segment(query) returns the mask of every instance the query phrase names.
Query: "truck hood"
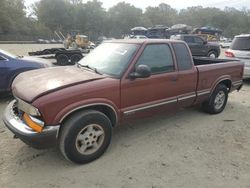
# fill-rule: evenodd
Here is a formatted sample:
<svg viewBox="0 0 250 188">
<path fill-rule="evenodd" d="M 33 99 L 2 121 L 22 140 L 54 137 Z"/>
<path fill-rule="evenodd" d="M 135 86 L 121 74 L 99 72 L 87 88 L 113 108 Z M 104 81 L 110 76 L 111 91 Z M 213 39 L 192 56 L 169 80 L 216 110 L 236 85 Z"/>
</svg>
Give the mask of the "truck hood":
<svg viewBox="0 0 250 188">
<path fill-rule="evenodd" d="M 25 72 L 18 75 L 13 82 L 12 89 L 13 95 L 24 100 L 28 102 L 33 102 L 37 98 L 48 93 L 55 91 L 59 89 L 71 86 L 78 84 L 92 81 L 104 78 L 106 76 L 100 75 L 95 73 L 90 70 L 81 69 L 76 66 L 66 66 L 62 67 L 55 67 Z"/>
</svg>

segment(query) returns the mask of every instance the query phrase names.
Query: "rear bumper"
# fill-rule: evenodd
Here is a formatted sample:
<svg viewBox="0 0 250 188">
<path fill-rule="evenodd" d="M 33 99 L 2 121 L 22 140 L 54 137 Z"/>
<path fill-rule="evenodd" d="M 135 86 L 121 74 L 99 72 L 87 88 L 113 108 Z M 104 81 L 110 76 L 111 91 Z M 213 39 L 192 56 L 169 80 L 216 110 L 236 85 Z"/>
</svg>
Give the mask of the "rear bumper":
<svg viewBox="0 0 250 188">
<path fill-rule="evenodd" d="M 15 114 L 13 110 L 14 104 L 15 104 L 15 100 L 14 100 L 7 106 L 4 113 L 3 120 L 7 128 L 12 132 L 25 143 L 35 148 L 41 149 L 55 146 L 57 142 L 57 136 L 59 129 L 59 125 L 57 126 L 46 126 L 41 133 L 36 132 L 28 126 L 17 116 Z"/>
<path fill-rule="evenodd" d="M 243 85 L 243 81 L 242 80 L 238 81 L 232 82 L 232 86 L 231 91 L 237 90 L 237 91 L 241 90 L 241 89 Z"/>
<path fill-rule="evenodd" d="M 246 65 L 244 69 L 244 73 L 243 77 L 246 78 L 250 78 L 250 67 L 246 67 Z"/>
</svg>

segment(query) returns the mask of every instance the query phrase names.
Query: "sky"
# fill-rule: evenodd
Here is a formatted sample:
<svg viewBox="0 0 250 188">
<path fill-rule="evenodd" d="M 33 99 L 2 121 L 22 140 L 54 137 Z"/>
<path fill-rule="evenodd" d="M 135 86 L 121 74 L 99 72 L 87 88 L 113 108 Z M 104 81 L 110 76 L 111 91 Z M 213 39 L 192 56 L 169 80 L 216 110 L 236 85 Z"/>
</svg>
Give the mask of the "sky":
<svg viewBox="0 0 250 188">
<path fill-rule="evenodd" d="M 144 10 L 145 10 L 146 7 L 151 6 L 157 6 L 161 3 L 165 3 L 178 10 L 188 7 L 192 6 L 196 6 L 200 5 L 204 7 L 214 7 L 224 9 L 226 6 L 235 8 L 240 9 L 243 7 L 250 9 L 250 0 L 98 0 L 103 3 L 103 7 L 107 9 L 113 6 L 119 2 L 120 2 L 124 1 Z M 40 0 L 25 0 L 26 7 L 27 6 L 28 6 L 35 2 Z M 83 0 L 84 3 L 88 1 L 89 0 Z"/>
</svg>

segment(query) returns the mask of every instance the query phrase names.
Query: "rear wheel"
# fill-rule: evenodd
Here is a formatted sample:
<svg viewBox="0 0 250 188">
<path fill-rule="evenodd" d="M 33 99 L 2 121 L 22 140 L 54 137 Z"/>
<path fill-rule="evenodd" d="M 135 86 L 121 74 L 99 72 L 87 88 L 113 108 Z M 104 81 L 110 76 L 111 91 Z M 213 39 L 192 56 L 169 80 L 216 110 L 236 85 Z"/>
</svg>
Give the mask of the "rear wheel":
<svg viewBox="0 0 250 188">
<path fill-rule="evenodd" d="M 42 55 L 46 55 L 51 54 L 51 51 L 49 50 L 44 50 L 42 54 Z"/>
<path fill-rule="evenodd" d="M 214 58 L 214 59 L 218 57 L 218 55 L 216 51 L 209 51 L 208 56 L 208 57 L 213 58 Z"/>
<path fill-rule="evenodd" d="M 98 111 L 93 110 L 89 110 L 84 112 L 79 112 L 69 118 L 65 123 L 60 133 L 59 141 L 60 145 L 60 149 L 65 158 L 73 162 L 82 164 L 90 162 L 98 158 L 105 152 L 109 145 L 111 140 L 112 133 L 112 129 L 111 122 L 108 117 L 104 114 Z"/>
<path fill-rule="evenodd" d="M 223 111 L 227 103 L 228 97 L 228 88 L 223 84 L 219 84 L 215 89 L 209 99 L 209 100 L 203 103 L 203 108 L 205 112 L 212 114 L 217 114 Z"/>
<path fill-rule="evenodd" d="M 56 60 L 57 58 L 57 62 L 59 65 L 63 65 L 64 66 L 69 64 L 69 59 L 67 55 L 63 54 L 59 54 L 58 56 L 57 54 Z"/>
</svg>

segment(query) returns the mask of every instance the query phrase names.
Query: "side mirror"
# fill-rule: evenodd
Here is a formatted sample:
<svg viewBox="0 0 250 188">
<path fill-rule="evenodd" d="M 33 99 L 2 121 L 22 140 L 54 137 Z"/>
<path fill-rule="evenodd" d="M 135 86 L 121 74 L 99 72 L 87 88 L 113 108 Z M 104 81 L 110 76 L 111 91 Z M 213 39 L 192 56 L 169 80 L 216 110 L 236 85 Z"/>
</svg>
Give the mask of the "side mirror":
<svg viewBox="0 0 250 188">
<path fill-rule="evenodd" d="M 203 44 L 205 45 L 209 42 L 206 41 L 204 41 Z"/>
<path fill-rule="evenodd" d="M 151 68 L 150 70 L 149 66 L 145 65 L 139 65 L 136 69 L 136 71 L 130 74 L 130 78 L 135 78 L 133 79 L 138 78 L 147 78 L 151 76 Z"/>
</svg>

